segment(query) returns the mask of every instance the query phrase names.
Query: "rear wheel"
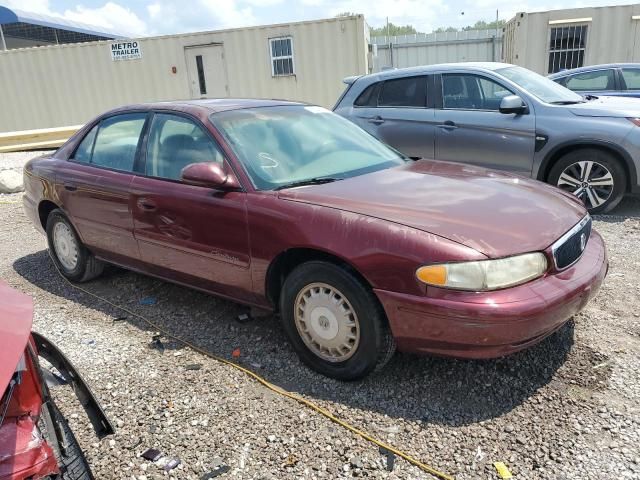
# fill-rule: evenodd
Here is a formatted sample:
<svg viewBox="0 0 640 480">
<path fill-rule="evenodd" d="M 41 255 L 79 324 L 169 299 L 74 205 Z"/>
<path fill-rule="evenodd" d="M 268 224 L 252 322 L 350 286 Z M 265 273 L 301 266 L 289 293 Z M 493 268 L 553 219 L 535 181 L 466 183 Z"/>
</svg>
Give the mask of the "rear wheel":
<svg viewBox="0 0 640 480">
<path fill-rule="evenodd" d="M 94 480 L 93 476 L 88 463 L 68 423 L 56 405 L 51 399 L 48 407 L 43 405 L 42 415 L 40 425 L 44 436 L 50 445 L 59 445 L 61 448 L 53 448 L 61 472 L 61 475 L 55 478 L 62 480 Z M 52 428 L 57 428 L 58 434 L 61 438 L 58 438 Z"/>
<path fill-rule="evenodd" d="M 97 259 L 82 243 L 73 227 L 61 210 L 55 209 L 49 215 L 47 219 L 46 230 L 49 249 L 53 260 L 57 267 L 64 276 L 72 281 L 82 282 L 90 280 L 100 275 L 104 268 L 104 263 Z"/>
<path fill-rule="evenodd" d="M 561 157 L 550 171 L 548 182 L 578 197 L 584 202 L 590 213 L 604 213 L 610 211 L 620 202 L 624 195 L 626 182 L 624 170 L 616 157 L 608 152 L 596 149 L 580 149 L 571 152 Z"/>
<path fill-rule="evenodd" d="M 293 346 L 301 360 L 313 369 L 327 376 L 342 380 L 355 380 L 365 376 L 376 368 L 382 368 L 395 352 L 395 344 L 383 310 L 373 292 L 348 270 L 327 262 L 312 261 L 303 264 L 294 269 L 285 280 L 280 300 L 280 310 L 284 328 Z"/>
</svg>

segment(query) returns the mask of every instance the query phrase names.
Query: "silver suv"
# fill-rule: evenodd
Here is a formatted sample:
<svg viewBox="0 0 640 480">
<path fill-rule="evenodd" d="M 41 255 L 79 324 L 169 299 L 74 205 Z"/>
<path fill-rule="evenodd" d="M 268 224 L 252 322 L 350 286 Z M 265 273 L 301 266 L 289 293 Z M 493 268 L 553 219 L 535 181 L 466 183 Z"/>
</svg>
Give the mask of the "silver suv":
<svg viewBox="0 0 640 480">
<path fill-rule="evenodd" d="M 380 73 L 344 79 L 348 86 L 334 108 L 335 112 L 351 120 L 375 136 L 412 158 L 429 158 L 461 162 L 510 171 L 550 183 L 581 198 L 592 213 L 601 213 L 613 209 L 627 192 L 640 193 L 640 99 L 581 96 L 550 80 L 524 68 L 503 63 L 460 63 L 427 66 L 385 71 Z"/>
</svg>

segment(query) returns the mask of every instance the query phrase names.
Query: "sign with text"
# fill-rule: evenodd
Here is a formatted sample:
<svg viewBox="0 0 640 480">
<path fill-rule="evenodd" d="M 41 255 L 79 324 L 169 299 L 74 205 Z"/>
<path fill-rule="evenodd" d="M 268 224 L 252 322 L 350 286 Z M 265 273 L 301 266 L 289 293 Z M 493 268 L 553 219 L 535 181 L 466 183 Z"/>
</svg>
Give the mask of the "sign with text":
<svg viewBox="0 0 640 480">
<path fill-rule="evenodd" d="M 126 41 L 112 42 L 110 46 L 111 48 L 111 56 L 113 61 L 120 60 L 127 60 L 138 59 L 142 58 L 142 52 L 141 47 L 138 41 L 132 40 Z"/>
</svg>

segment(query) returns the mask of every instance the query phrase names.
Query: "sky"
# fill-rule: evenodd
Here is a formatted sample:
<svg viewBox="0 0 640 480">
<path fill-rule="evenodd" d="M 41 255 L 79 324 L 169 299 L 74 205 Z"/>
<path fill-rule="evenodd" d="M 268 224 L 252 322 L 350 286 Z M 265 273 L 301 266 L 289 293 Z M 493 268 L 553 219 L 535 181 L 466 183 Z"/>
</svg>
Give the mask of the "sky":
<svg viewBox="0 0 640 480">
<path fill-rule="evenodd" d="M 374 28 L 384 25 L 388 16 L 390 22 L 399 25 L 411 24 L 420 32 L 430 32 L 435 28 L 448 26 L 461 27 L 474 24 L 478 20 L 494 20 L 498 9 L 500 19 L 509 19 L 517 12 L 633 3 L 629 1 L 558 0 L 537 2 L 533 0 L 0 0 L 0 5 L 32 12 L 62 17 L 91 25 L 126 36 L 134 37 L 202 31 L 333 17 L 341 12 L 363 13 L 368 24 Z"/>
</svg>

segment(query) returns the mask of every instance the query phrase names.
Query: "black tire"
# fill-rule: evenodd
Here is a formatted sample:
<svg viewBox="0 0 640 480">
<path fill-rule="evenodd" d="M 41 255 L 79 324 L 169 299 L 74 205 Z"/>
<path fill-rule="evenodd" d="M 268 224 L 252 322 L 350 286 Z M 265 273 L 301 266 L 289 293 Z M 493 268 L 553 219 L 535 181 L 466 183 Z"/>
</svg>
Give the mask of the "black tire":
<svg viewBox="0 0 640 480">
<path fill-rule="evenodd" d="M 626 190 L 627 181 L 624 168 L 616 156 L 603 150 L 591 148 L 582 148 L 570 152 L 562 156 L 553 166 L 549 173 L 547 181 L 552 185 L 556 186 L 572 193 L 576 189 L 571 185 L 567 184 L 559 185 L 560 177 L 565 170 L 573 168 L 576 173 L 581 171 L 579 162 L 594 162 L 594 166 L 592 169 L 593 175 L 599 175 L 598 171 L 602 172 L 601 166 L 609 172 L 613 181 L 613 185 L 607 198 L 601 205 L 593 206 L 588 194 L 587 190 L 582 190 L 579 196 L 583 201 L 591 214 L 598 214 L 608 212 L 615 208 L 622 199 Z M 594 198 L 603 198 L 602 190 L 594 192 L 599 196 Z M 595 166 L 599 163 L 599 167 Z"/>
<path fill-rule="evenodd" d="M 52 446 L 60 444 L 63 450 L 59 452 L 57 448 L 53 448 L 61 473 L 56 479 L 63 480 L 95 480 L 84 454 L 79 445 L 75 436 L 64 417 L 54 402 L 50 399 L 48 408 L 44 406 L 42 412 L 43 417 L 50 416 L 51 423 L 57 426 L 60 434 L 63 438 L 56 438 L 56 432 L 51 432 L 47 425 L 47 418 L 41 418 L 40 424 L 44 437 Z"/>
<path fill-rule="evenodd" d="M 280 297 L 280 310 L 283 327 L 300 359 L 313 370 L 332 378 L 348 381 L 360 379 L 376 369 L 381 369 L 391 358 L 395 351 L 395 342 L 392 335 L 383 309 L 372 290 L 347 269 L 327 262 L 319 261 L 310 261 L 295 268 L 287 277 L 284 283 Z M 299 293 L 312 283 L 324 283 L 336 288 L 350 303 L 357 316 L 360 334 L 358 345 L 351 357 L 342 362 L 334 362 L 323 359 L 306 346 L 297 328 L 294 311 L 296 299 Z"/>
<path fill-rule="evenodd" d="M 101 275 L 104 269 L 104 263 L 96 258 L 82 243 L 76 231 L 63 212 L 59 209 L 54 209 L 47 218 L 46 230 L 48 245 L 51 256 L 56 266 L 63 275 L 68 279 L 75 282 L 85 282 L 93 279 Z M 77 245 L 78 252 L 76 266 L 72 269 L 65 267 L 58 257 L 53 240 L 53 231 L 57 223 L 63 223 L 69 228 Z"/>
</svg>

